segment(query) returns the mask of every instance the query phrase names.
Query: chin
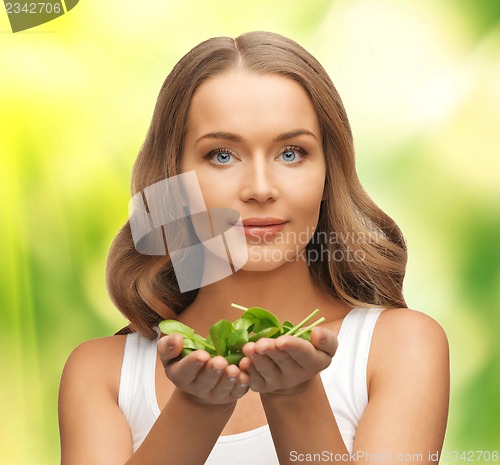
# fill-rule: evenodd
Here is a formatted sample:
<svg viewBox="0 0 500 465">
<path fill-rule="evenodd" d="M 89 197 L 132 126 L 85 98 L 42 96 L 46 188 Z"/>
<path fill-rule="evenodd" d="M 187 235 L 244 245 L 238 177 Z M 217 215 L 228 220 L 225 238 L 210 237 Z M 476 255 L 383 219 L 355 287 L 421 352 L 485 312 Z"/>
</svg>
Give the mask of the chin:
<svg viewBox="0 0 500 465">
<path fill-rule="evenodd" d="M 272 271 L 278 268 L 284 264 L 284 262 L 270 261 L 260 260 L 262 261 L 255 260 L 248 261 L 243 267 L 239 268 L 244 271 L 261 272 Z"/>
<path fill-rule="evenodd" d="M 246 271 L 271 271 L 291 262 L 299 260 L 298 251 L 286 248 L 284 249 L 279 248 L 257 247 L 250 247 L 248 253 L 248 259 L 244 265 L 240 268 Z"/>
</svg>

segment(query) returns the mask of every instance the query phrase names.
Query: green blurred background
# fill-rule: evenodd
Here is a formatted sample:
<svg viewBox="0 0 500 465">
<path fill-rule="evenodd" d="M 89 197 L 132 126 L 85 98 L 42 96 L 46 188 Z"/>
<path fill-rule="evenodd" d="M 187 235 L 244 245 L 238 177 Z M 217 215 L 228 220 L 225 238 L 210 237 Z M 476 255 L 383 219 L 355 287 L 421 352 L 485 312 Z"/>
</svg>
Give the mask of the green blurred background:
<svg viewBox="0 0 500 465">
<path fill-rule="evenodd" d="M 327 69 L 342 96 L 354 129 L 359 175 L 373 199 L 399 223 L 408 240 L 410 256 L 405 291 L 408 305 L 432 315 L 446 330 L 451 345 L 452 385 L 449 424 L 444 448 L 449 451 L 500 450 L 500 246 L 500 2 L 459 0 L 229 1 L 178 0 L 139 2 L 81 0 L 74 10 L 54 21 L 25 32 L 12 34 L 3 5 L 0 9 L 0 282 L 0 464 L 43 465 L 58 463 L 57 390 L 63 364 L 73 348 L 86 339 L 112 334 L 126 323 L 107 297 L 104 282 L 105 259 L 112 237 L 127 219 L 130 169 L 145 135 L 160 86 L 175 62 L 194 45 L 211 36 L 225 35 L 236 36 L 248 30 L 271 30 L 294 38 L 314 54 Z"/>
</svg>

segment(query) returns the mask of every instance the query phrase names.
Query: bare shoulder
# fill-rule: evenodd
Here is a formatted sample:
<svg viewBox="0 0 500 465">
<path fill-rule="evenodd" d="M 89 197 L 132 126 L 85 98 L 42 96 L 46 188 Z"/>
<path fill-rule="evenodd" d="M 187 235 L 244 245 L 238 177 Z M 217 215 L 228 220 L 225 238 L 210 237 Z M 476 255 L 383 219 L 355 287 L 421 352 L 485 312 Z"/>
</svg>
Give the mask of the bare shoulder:
<svg viewBox="0 0 500 465">
<path fill-rule="evenodd" d="M 374 345 L 392 349 L 399 345 L 401 349 L 410 347 L 417 345 L 422 349 L 426 346 L 437 348 L 447 346 L 447 337 L 441 325 L 434 319 L 428 315 L 419 311 L 406 308 L 391 308 L 383 311 L 380 315 L 374 331 Z"/>
<path fill-rule="evenodd" d="M 73 351 L 70 357 L 83 357 L 83 358 L 99 354 L 107 351 L 109 355 L 114 355 L 123 354 L 126 336 L 106 336 L 103 337 L 87 340 L 76 347 Z"/>
<path fill-rule="evenodd" d="M 372 343 L 369 357 L 368 376 L 369 381 L 380 379 L 394 380 L 394 373 L 398 372 L 408 376 L 410 372 L 419 373 L 423 376 L 426 372 L 431 376 L 436 376 L 436 373 L 446 373 L 448 369 L 449 357 L 448 339 L 441 325 L 433 318 L 422 312 L 405 308 L 385 309 L 379 317 L 373 333 Z"/>
<path fill-rule="evenodd" d="M 64 368 L 62 380 L 62 388 L 66 382 L 77 381 L 80 379 L 91 380 L 95 383 L 86 383 L 90 386 L 99 386 L 109 389 L 117 394 L 119 380 L 123 358 L 126 336 L 107 336 L 86 341 L 77 346 L 69 356 Z"/>
<path fill-rule="evenodd" d="M 107 336 L 98 338 L 91 339 L 80 344 L 73 350 L 68 360 L 68 363 L 75 363 L 91 361 L 98 365 L 112 363 L 123 357 L 126 336 Z"/>
<path fill-rule="evenodd" d="M 356 435 L 356 445 L 359 450 L 382 450 L 393 451 L 393 458 L 396 452 L 406 453 L 410 451 L 437 451 L 441 449 L 445 432 L 448 412 L 450 384 L 448 342 L 445 332 L 439 323 L 425 313 L 405 308 L 386 309 L 380 314 L 374 329 L 368 361 L 367 378 L 368 404 L 358 427 Z"/>
<path fill-rule="evenodd" d="M 77 346 L 70 355 L 63 370 L 60 386 L 58 403 L 61 447 L 61 463 L 77 465 L 91 463 L 95 465 L 125 463 L 131 455 L 132 447 L 132 437 L 127 421 L 118 404 L 118 396 L 126 336 L 110 336 L 87 341 Z"/>
</svg>

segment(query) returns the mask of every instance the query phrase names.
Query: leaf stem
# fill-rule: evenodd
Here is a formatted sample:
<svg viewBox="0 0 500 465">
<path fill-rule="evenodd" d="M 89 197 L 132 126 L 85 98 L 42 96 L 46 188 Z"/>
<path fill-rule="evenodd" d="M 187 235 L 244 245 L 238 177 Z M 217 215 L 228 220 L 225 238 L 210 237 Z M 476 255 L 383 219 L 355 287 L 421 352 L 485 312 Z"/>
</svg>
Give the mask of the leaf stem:
<svg viewBox="0 0 500 465">
<path fill-rule="evenodd" d="M 249 309 L 245 307 L 234 303 L 231 303 L 231 306 L 235 308 L 239 309 L 243 311 L 247 311 Z"/>
<path fill-rule="evenodd" d="M 317 320 L 317 321 L 310 325 L 305 328 L 304 328 L 295 334 L 294 335 L 295 337 L 299 337 L 306 332 L 313 329 L 315 327 L 324 321 L 325 321 L 325 317 L 322 317 Z"/>
<path fill-rule="evenodd" d="M 198 341 L 199 342 L 207 348 L 210 349 L 210 350 L 215 352 L 215 347 L 209 344 L 204 341 L 200 341 L 202 340 Z"/>
<path fill-rule="evenodd" d="M 298 330 L 306 323 L 312 319 L 319 311 L 319 309 L 316 309 L 303 320 L 284 334 L 291 335 L 292 335 Z"/>
</svg>

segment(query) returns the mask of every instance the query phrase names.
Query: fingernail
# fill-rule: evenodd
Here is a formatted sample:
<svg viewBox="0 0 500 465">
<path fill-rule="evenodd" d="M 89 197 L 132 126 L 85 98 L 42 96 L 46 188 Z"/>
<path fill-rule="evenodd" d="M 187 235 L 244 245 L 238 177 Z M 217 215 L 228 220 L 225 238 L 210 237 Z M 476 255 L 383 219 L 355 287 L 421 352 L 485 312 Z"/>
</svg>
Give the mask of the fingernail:
<svg viewBox="0 0 500 465">
<path fill-rule="evenodd" d="M 260 349 L 256 349 L 256 353 L 262 355 L 266 353 L 268 347 L 267 345 L 263 345 L 265 346 L 258 348 Z"/>
</svg>

